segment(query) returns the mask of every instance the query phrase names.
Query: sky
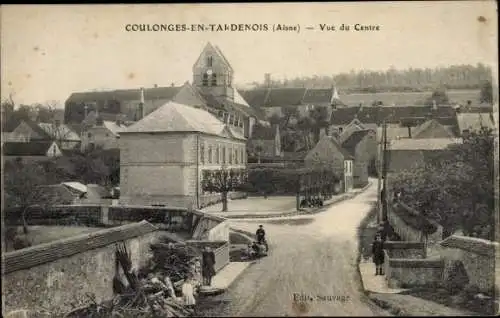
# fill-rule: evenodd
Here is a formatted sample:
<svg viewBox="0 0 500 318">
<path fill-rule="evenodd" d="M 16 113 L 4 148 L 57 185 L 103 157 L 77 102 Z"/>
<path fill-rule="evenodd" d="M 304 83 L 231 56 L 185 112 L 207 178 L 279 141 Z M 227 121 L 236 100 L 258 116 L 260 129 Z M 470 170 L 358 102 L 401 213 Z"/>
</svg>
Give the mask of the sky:
<svg viewBox="0 0 500 318">
<path fill-rule="evenodd" d="M 220 47 L 235 71 L 235 84 L 242 84 L 264 80 L 264 73 L 271 73 L 273 78 L 292 78 L 298 76 L 328 75 L 362 69 L 383 70 L 393 67 L 397 69 L 483 63 L 490 66 L 496 73 L 498 66 L 496 1 L 465 1 L 429 2 L 325 3 L 207 4 L 89 5 L 1 5 L 1 87 L 2 99 L 11 94 L 17 104 L 43 103 L 49 101 L 57 101 L 62 105 L 72 92 L 108 89 L 122 89 L 143 87 L 179 85 L 192 80 L 192 66 L 208 41 Z M 128 24 L 228 24 L 232 23 L 269 24 L 269 32 L 210 32 L 129 32 L 124 28 Z M 275 23 L 301 27 L 299 31 L 271 32 Z M 379 25 L 380 31 L 353 31 L 354 24 Z M 337 31 L 320 31 L 319 24 L 336 25 Z M 350 31 L 339 31 L 340 24 L 351 25 Z M 306 26 L 312 26 L 315 30 L 306 30 Z"/>
</svg>

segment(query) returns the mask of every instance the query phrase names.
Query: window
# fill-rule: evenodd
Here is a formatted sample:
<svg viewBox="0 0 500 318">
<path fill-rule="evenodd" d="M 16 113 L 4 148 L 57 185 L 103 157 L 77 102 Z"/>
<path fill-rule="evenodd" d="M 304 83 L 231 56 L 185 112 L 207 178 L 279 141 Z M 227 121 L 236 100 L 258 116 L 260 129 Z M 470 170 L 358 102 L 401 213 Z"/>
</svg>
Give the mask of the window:
<svg viewBox="0 0 500 318">
<path fill-rule="evenodd" d="M 230 87 L 231 87 L 232 83 L 231 82 L 231 76 L 229 73 L 227 76 L 227 86 Z"/>
<path fill-rule="evenodd" d="M 235 163 L 235 164 L 239 164 L 240 162 L 239 154 L 237 150 L 238 149 L 234 149 Z"/>
<path fill-rule="evenodd" d="M 215 158 L 216 160 L 216 164 L 219 164 L 220 162 L 220 152 L 219 145 L 217 145 L 216 148 L 216 153 Z"/>
<path fill-rule="evenodd" d="M 207 67 L 212 67 L 213 61 L 213 60 L 212 56 L 208 56 L 207 59 Z"/>
<path fill-rule="evenodd" d="M 222 164 L 225 164 L 227 159 L 226 158 L 226 147 L 223 146 L 222 149 Z"/>
<path fill-rule="evenodd" d="M 201 144 L 200 145 L 200 163 L 204 164 L 205 158 L 205 148 L 203 143 Z"/>
<path fill-rule="evenodd" d="M 342 133 L 343 132 L 343 128 L 341 127 L 338 128 L 339 133 Z"/>
<path fill-rule="evenodd" d="M 208 163 L 212 163 L 212 146 L 209 145 L 208 148 L 208 156 L 207 154 L 208 159 Z"/>
<path fill-rule="evenodd" d="M 90 138 L 92 137 L 92 133 L 90 132 L 88 132 L 87 137 Z"/>
<path fill-rule="evenodd" d="M 209 74 L 205 73 L 204 72 L 202 82 L 202 86 L 208 86 L 208 75 Z"/>
<path fill-rule="evenodd" d="M 106 133 L 106 137 L 109 137 L 109 133 Z"/>
<path fill-rule="evenodd" d="M 233 150 L 232 148 L 228 148 L 229 152 L 228 150 L 229 159 L 228 157 L 229 164 L 233 164 Z"/>
<path fill-rule="evenodd" d="M 212 73 L 211 86 L 217 86 L 217 77 L 215 73 L 213 75 Z"/>
</svg>

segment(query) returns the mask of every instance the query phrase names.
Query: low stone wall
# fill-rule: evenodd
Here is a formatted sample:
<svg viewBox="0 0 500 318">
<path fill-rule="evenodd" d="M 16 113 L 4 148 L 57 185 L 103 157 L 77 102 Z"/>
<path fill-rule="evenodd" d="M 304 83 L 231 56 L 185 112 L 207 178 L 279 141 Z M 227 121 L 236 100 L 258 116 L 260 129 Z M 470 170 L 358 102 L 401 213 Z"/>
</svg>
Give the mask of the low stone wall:
<svg viewBox="0 0 500 318">
<path fill-rule="evenodd" d="M 28 225 L 77 225 L 98 226 L 102 224 L 103 214 L 101 206 L 97 205 L 58 205 L 43 209 L 39 207 L 28 208 L 25 215 Z M 5 210 L 5 222 L 9 225 L 23 225 L 22 214 L 22 209 L 14 209 Z"/>
<path fill-rule="evenodd" d="M 385 264 L 385 275 L 389 288 L 404 288 L 424 286 L 434 286 L 442 281 L 443 276 L 444 264 L 443 260 L 418 259 L 402 258 L 391 258 L 385 249 L 385 255 L 386 259 Z"/>
<path fill-rule="evenodd" d="M 483 292 L 490 292 L 495 285 L 495 281 L 496 277 L 495 272 L 496 265 L 499 257 L 499 243 L 477 238 L 454 235 L 442 241 L 439 245 L 439 253 L 445 264 L 444 280 L 449 276 L 448 270 L 453 261 L 461 261 L 467 273 L 469 284 L 477 286 Z"/>
<path fill-rule="evenodd" d="M 115 243 L 124 242 L 128 249 L 134 267 L 143 266 L 149 252 L 149 245 L 163 233 L 150 223 L 143 222 L 106 229 L 88 234 L 80 235 L 3 254 L 2 260 L 3 276 L 3 310 L 4 314 L 16 309 L 27 308 L 34 310 L 44 309 L 53 312 L 66 312 L 75 307 L 87 305 L 91 302 L 87 295 L 93 295 L 97 302 L 113 298 L 113 279 L 116 275 L 121 276 L 115 265 Z"/>
<path fill-rule="evenodd" d="M 426 253 L 425 244 L 422 242 L 417 242 L 395 241 L 386 241 L 384 244 L 384 248 L 387 250 L 388 254 L 391 258 L 403 258 L 418 259 L 422 259 L 426 257 Z"/>
</svg>

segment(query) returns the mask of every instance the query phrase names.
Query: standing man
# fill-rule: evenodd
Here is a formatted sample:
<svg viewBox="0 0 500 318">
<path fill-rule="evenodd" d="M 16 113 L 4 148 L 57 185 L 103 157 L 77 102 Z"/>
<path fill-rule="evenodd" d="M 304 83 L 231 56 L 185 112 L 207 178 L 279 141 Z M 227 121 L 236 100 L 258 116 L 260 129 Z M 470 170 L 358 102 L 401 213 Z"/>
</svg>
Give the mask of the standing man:
<svg viewBox="0 0 500 318">
<path fill-rule="evenodd" d="M 264 225 L 259 225 L 259 227 L 256 232 L 256 234 L 257 242 L 260 244 L 264 244 L 266 249 L 266 252 L 268 252 L 268 245 L 266 240 L 265 237 L 266 234 L 264 229 L 263 226 Z"/>
<path fill-rule="evenodd" d="M 372 248 L 373 262 L 375 263 L 376 269 L 376 274 L 374 275 L 383 275 L 384 254 L 383 247 L 383 242 L 380 234 L 377 234 L 372 244 Z"/>
<path fill-rule="evenodd" d="M 207 246 L 202 253 L 202 263 L 203 261 L 202 268 L 203 284 L 207 286 L 211 286 L 211 282 L 212 278 L 215 274 L 215 267 L 214 269 L 215 261 L 215 255 L 211 248 Z"/>
</svg>

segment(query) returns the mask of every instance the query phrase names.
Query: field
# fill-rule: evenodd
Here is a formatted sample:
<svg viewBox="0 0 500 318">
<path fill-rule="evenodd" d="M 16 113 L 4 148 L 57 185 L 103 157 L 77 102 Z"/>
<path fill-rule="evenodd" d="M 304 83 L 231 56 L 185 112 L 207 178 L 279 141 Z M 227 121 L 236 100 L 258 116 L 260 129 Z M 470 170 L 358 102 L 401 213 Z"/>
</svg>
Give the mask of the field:
<svg viewBox="0 0 500 318">
<path fill-rule="evenodd" d="M 428 91 L 429 92 L 389 92 L 369 94 L 365 93 L 343 94 L 339 91 L 339 97 L 343 102 L 349 106 L 356 106 L 361 103 L 364 105 L 371 105 L 373 101 L 382 101 L 384 105 L 408 106 L 421 104 L 427 97 L 431 96 L 432 92 Z M 462 104 L 466 104 L 467 100 L 471 100 L 473 105 L 478 105 L 479 103 L 480 90 L 448 90 L 447 93 L 450 101 Z"/>
</svg>

